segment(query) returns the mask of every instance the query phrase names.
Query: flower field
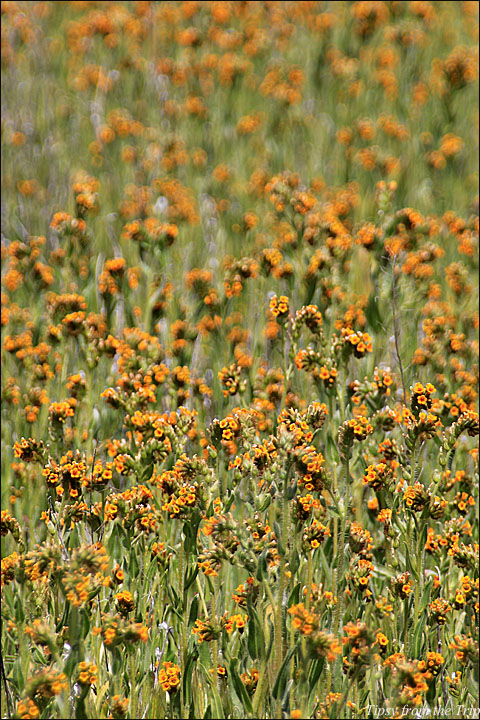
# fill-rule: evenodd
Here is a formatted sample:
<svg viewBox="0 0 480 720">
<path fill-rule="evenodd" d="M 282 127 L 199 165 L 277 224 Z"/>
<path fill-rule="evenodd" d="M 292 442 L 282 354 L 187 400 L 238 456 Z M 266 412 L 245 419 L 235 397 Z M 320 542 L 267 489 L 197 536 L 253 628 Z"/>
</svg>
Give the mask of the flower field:
<svg viewBox="0 0 480 720">
<path fill-rule="evenodd" d="M 479 549 L 478 544 L 478 3 L 474 2 L 193 2 L 2 2 L 2 301 L 1 718 L 278 718 L 475 717 L 478 706 Z"/>
</svg>

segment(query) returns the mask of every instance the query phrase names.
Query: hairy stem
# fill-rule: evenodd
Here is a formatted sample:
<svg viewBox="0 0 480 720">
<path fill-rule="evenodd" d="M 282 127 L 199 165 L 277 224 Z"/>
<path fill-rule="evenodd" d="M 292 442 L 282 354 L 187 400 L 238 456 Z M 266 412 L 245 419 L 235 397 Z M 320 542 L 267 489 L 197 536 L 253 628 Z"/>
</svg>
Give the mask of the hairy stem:
<svg viewBox="0 0 480 720">
<path fill-rule="evenodd" d="M 185 576 L 184 567 L 185 560 L 184 553 L 184 542 L 181 536 L 181 541 L 179 555 L 179 581 L 180 601 L 183 611 L 183 618 L 180 633 L 180 664 L 182 672 L 185 666 L 186 640 L 186 622 L 185 613 L 186 611 L 184 599 L 184 574 Z M 185 700 L 183 684 L 181 682 L 181 694 L 180 696 L 181 712 L 182 717 L 185 717 Z"/>
<path fill-rule="evenodd" d="M 345 461 L 345 503 L 344 510 L 341 521 L 340 535 L 336 560 L 336 588 L 338 595 L 338 600 L 335 611 L 334 626 L 333 632 L 336 636 L 338 634 L 343 608 L 343 595 L 338 592 L 339 588 L 339 583 L 343 575 L 344 563 L 344 548 L 346 528 L 347 518 L 349 510 L 349 486 L 350 474 L 349 465 L 350 459 L 347 457 Z"/>
<path fill-rule="evenodd" d="M 214 672 L 214 676 L 216 679 L 217 687 L 218 692 L 219 690 L 219 679 L 217 671 L 218 667 L 218 659 L 219 655 L 218 646 L 218 640 L 216 636 L 212 642 L 212 659 Z M 216 625 L 217 618 L 216 599 L 216 590 L 215 577 L 212 577 L 212 581 L 213 591 L 211 595 L 211 619 L 213 624 Z"/>
<path fill-rule="evenodd" d="M 290 468 L 288 468 L 285 474 L 283 491 L 281 499 L 281 534 L 282 552 L 280 556 L 280 574 L 278 592 L 277 607 L 275 621 L 275 642 L 276 646 L 275 663 L 275 677 L 277 677 L 283 661 L 283 634 L 282 630 L 283 622 L 283 599 L 286 583 L 286 564 L 287 548 L 289 528 L 289 514 L 288 491 L 290 472 Z M 281 715 L 281 697 L 277 701 L 277 713 L 280 718 Z"/>
<path fill-rule="evenodd" d="M 129 660 L 130 687 L 130 709 L 131 717 L 133 718 L 137 717 L 137 699 L 136 676 L 136 671 L 135 652 L 131 650 Z"/>
<path fill-rule="evenodd" d="M 399 347 L 399 331 L 397 313 L 397 304 L 396 281 L 395 267 L 396 265 L 396 255 L 394 255 L 392 265 L 392 305 L 393 317 L 394 333 L 395 349 L 401 377 L 404 405 L 407 405 L 406 394 L 406 389 L 404 377 L 404 372 Z"/>
</svg>

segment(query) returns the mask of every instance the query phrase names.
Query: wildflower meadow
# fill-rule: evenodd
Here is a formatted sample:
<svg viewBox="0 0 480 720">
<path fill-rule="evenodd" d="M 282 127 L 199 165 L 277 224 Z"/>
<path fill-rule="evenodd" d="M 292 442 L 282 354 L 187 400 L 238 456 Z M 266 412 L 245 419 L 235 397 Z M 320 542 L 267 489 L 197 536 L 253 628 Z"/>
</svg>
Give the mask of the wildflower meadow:
<svg viewBox="0 0 480 720">
<path fill-rule="evenodd" d="M 1 1 L 2 125 L 2 265 L 1 718 L 34 718 L 477 718 L 479 604 L 478 485 L 478 2 L 130 1 L 23 2 Z"/>
</svg>

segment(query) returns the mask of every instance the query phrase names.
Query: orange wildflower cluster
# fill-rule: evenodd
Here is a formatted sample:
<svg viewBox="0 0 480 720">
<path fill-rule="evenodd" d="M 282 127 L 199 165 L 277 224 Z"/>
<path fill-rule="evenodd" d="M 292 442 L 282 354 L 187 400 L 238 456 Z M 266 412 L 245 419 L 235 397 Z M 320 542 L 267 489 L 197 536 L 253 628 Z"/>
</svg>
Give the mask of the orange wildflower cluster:
<svg viewBox="0 0 480 720">
<path fill-rule="evenodd" d="M 292 617 L 292 626 L 303 635 L 307 637 L 309 643 L 315 655 L 321 657 L 325 657 L 330 662 L 334 662 L 341 649 L 337 639 L 331 634 L 319 629 L 319 617 L 313 612 L 308 611 L 302 602 L 289 608 L 288 612 Z"/>
<path fill-rule="evenodd" d="M 158 679 L 164 692 L 174 693 L 178 690 L 180 682 L 180 668 L 178 665 L 171 662 L 163 662 L 163 666 L 158 675 Z"/>
<path fill-rule="evenodd" d="M 275 294 L 270 300 L 269 309 L 272 314 L 277 318 L 281 320 L 288 316 L 289 310 L 289 302 L 288 297 L 281 295 L 279 299 Z"/>
<path fill-rule="evenodd" d="M 102 636 L 103 641 L 108 650 L 112 650 L 122 645 L 130 645 L 139 642 L 146 643 L 149 635 L 148 628 L 140 623 L 132 623 L 118 615 L 113 615 L 103 614 L 101 619 L 102 625 L 94 628 L 93 633 Z"/>
<path fill-rule="evenodd" d="M 372 341 L 369 334 L 360 332 L 361 331 L 354 332 L 347 328 L 342 328 L 342 337 L 347 347 L 351 347 L 356 358 L 363 358 L 367 352 L 372 352 Z"/>
<path fill-rule="evenodd" d="M 369 465 L 366 469 L 362 480 L 362 484 L 370 486 L 373 490 L 378 491 L 384 487 L 389 485 L 391 481 L 391 471 L 386 463 L 379 463 L 375 465 Z"/>
<path fill-rule="evenodd" d="M 87 686 L 92 686 L 96 684 L 97 680 L 98 673 L 98 669 L 95 664 L 82 661 L 79 665 L 78 669 L 79 669 L 78 681 L 80 685 Z"/>
</svg>

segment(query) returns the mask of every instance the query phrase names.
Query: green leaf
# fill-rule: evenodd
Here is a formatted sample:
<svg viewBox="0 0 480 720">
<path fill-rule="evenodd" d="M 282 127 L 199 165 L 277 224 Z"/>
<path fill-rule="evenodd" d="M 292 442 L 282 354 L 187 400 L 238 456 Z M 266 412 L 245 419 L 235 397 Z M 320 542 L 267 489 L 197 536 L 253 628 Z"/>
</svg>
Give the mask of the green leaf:
<svg viewBox="0 0 480 720">
<path fill-rule="evenodd" d="M 56 633 L 59 633 L 62 629 L 64 627 L 68 627 L 68 618 L 70 606 L 68 602 L 65 605 L 63 614 L 56 626 Z"/>
<path fill-rule="evenodd" d="M 129 574 L 132 579 L 137 577 L 139 572 L 139 566 L 137 556 L 137 552 L 133 551 L 134 552 L 130 552 L 129 565 Z"/>
<path fill-rule="evenodd" d="M 268 508 L 271 503 L 272 499 L 271 495 L 268 493 L 261 493 L 258 497 L 256 503 L 257 509 L 259 512 L 263 512 Z"/>
<path fill-rule="evenodd" d="M 88 602 L 89 602 L 99 594 L 102 588 L 101 586 L 89 592 L 88 597 Z M 86 636 L 85 634 L 84 638 Z"/>
<path fill-rule="evenodd" d="M 293 589 L 288 599 L 287 607 L 291 607 L 291 606 L 299 603 L 301 585 L 300 581 Z"/>
<path fill-rule="evenodd" d="M 274 523 L 274 529 L 275 535 L 277 539 L 277 546 L 278 552 L 282 557 L 285 553 L 285 549 L 283 544 L 281 540 L 282 536 L 282 533 L 280 525 L 276 520 Z"/>
<path fill-rule="evenodd" d="M 255 621 L 253 617 L 249 617 L 248 626 L 248 632 L 247 645 L 249 654 L 252 660 L 256 660 L 259 655 L 259 651 L 257 642 L 257 638 L 255 625 Z"/>
<path fill-rule="evenodd" d="M 338 462 L 339 458 L 338 451 L 336 443 L 329 433 L 327 436 L 327 445 L 326 452 L 327 458 L 330 463 Z"/>
<path fill-rule="evenodd" d="M 63 668 L 63 672 L 71 679 L 75 669 L 79 661 L 79 657 L 78 652 L 77 653 L 73 647 L 69 654 L 66 660 Z"/>
<path fill-rule="evenodd" d="M 273 648 L 274 640 L 274 627 L 273 622 L 269 619 L 268 623 L 269 633 L 269 643 L 265 657 L 265 662 L 268 662 L 269 659 Z"/>
<path fill-rule="evenodd" d="M 157 561 L 153 560 L 148 567 L 148 568 L 145 574 L 146 581 L 150 581 L 158 571 L 158 567 Z"/>
<path fill-rule="evenodd" d="M 312 663 L 309 674 L 308 679 L 309 689 L 310 693 L 316 689 L 318 680 L 320 676 L 324 666 L 325 659 L 322 656 Z"/>
<path fill-rule="evenodd" d="M 416 569 L 414 565 L 413 564 L 411 556 L 407 545 L 405 543 L 405 554 L 406 564 L 409 571 L 414 578 L 417 582 L 419 581 L 419 577 Z"/>
<path fill-rule="evenodd" d="M 33 647 L 32 650 L 31 655 L 33 660 L 40 665 L 46 666 L 47 662 L 45 655 L 42 653 L 38 647 Z"/>
<path fill-rule="evenodd" d="M 11 591 L 7 588 L 5 588 L 3 602 L 7 605 L 11 615 L 15 615 L 15 601 L 16 595 L 14 596 Z M 53 607 L 53 603 L 51 599 L 50 601 L 49 608 Z"/>
<path fill-rule="evenodd" d="M 90 619 L 88 614 L 85 609 L 81 610 L 82 633 L 82 638 L 86 638 L 89 632 L 90 628 Z"/>
<path fill-rule="evenodd" d="M 13 683 L 20 694 L 24 690 L 24 678 L 21 667 L 21 661 L 19 657 L 13 665 L 11 678 L 8 680 Z"/>
<path fill-rule="evenodd" d="M 389 568 L 380 564 L 375 563 L 375 570 L 373 574 L 375 576 L 379 576 L 377 575 L 384 576 L 389 578 L 393 578 L 395 577 L 395 573 Z"/>
<path fill-rule="evenodd" d="M 188 654 L 184 669 L 182 682 L 184 691 L 185 701 L 186 704 L 190 703 L 192 698 L 192 686 L 191 679 L 196 660 L 198 657 L 198 652 L 196 647 L 194 647 L 193 651 Z"/>
<path fill-rule="evenodd" d="M 177 593 L 173 587 L 168 583 L 166 586 L 167 592 L 169 596 L 170 600 L 170 609 L 183 623 L 184 618 L 179 610 L 180 606 L 180 602 L 179 597 Z"/>
<path fill-rule="evenodd" d="M 225 503 L 225 513 L 229 512 L 233 503 L 235 499 L 235 495 L 233 492 Z"/>
<path fill-rule="evenodd" d="M 435 697 L 436 691 L 435 682 L 433 682 L 430 686 L 427 693 L 426 697 L 426 701 L 430 706 L 434 704 Z"/>
<path fill-rule="evenodd" d="M 216 676 L 214 679 L 210 681 L 210 691 L 211 695 L 214 714 L 214 718 L 217 720 L 221 720 L 224 718 L 224 714 L 221 699 L 216 686 Z"/>
<path fill-rule="evenodd" d="M 201 519 L 198 513 L 195 513 L 191 518 L 189 523 L 184 523 L 183 529 L 185 536 L 184 546 L 185 554 L 188 556 L 194 550 L 196 554 L 197 540 L 197 533 L 199 524 Z"/>
<path fill-rule="evenodd" d="M 289 564 L 289 568 L 293 575 L 295 574 L 300 564 L 300 558 L 297 550 L 294 546 L 290 554 Z"/>
<path fill-rule="evenodd" d="M 373 329 L 374 332 L 378 332 L 383 330 L 382 318 L 380 314 L 378 301 L 377 301 L 375 292 L 370 295 L 367 307 L 365 312 L 368 323 L 369 328 Z"/>
<path fill-rule="evenodd" d="M 25 618 L 23 603 L 20 597 L 18 595 L 15 600 L 15 620 L 17 625 L 21 624 L 24 622 Z"/>
<path fill-rule="evenodd" d="M 149 463 L 142 468 L 140 473 L 139 476 L 139 482 L 143 484 L 147 483 L 151 478 L 153 473 L 153 463 Z"/>
<path fill-rule="evenodd" d="M 419 619 L 416 627 L 414 631 L 413 641 L 412 646 L 413 659 L 418 659 L 420 656 L 422 648 L 422 639 L 423 633 L 427 620 L 427 612 L 423 612 Z"/>
<path fill-rule="evenodd" d="M 267 554 L 268 550 L 266 548 L 261 554 L 258 559 L 257 564 L 257 568 L 256 579 L 262 582 L 263 578 L 268 576 L 267 558 Z"/>
<path fill-rule="evenodd" d="M 297 644 L 289 650 L 284 660 L 280 669 L 272 691 L 272 696 L 276 699 L 283 696 L 288 678 L 290 662 L 293 656 L 297 649 Z"/>
<path fill-rule="evenodd" d="M 333 516 L 339 518 L 343 517 L 342 516 L 339 510 L 332 504 L 328 506 L 328 513 Z"/>
<path fill-rule="evenodd" d="M 101 687 L 98 691 L 98 692 L 95 705 L 97 714 L 99 717 L 101 707 L 103 702 L 103 698 L 104 698 L 109 688 L 110 682 L 108 679 Z"/>
<path fill-rule="evenodd" d="M 253 712 L 251 700 L 237 670 L 237 666 L 238 658 L 232 658 L 229 667 L 229 674 L 234 690 L 247 713 L 250 714 Z"/>
<path fill-rule="evenodd" d="M 296 479 L 293 485 L 288 487 L 287 492 L 287 500 L 292 500 L 295 496 L 297 492 L 297 490 L 298 484 Z"/>
<path fill-rule="evenodd" d="M 284 692 L 282 696 L 282 707 L 284 707 L 287 705 L 292 686 L 293 686 L 294 681 L 293 679 L 289 679 L 286 685 L 285 691 Z"/>
<path fill-rule="evenodd" d="M 188 623 L 188 627 L 192 626 L 195 622 L 198 616 L 198 610 L 199 600 L 198 595 L 195 595 L 192 600 L 191 602 Z"/>
<path fill-rule="evenodd" d="M 430 592 L 433 584 L 433 580 L 431 577 L 427 582 L 424 588 L 420 602 L 419 611 L 420 614 L 424 612 L 429 604 L 430 598 Z"/>
<path fill-rule="evenodd" d="M 263 659 L 265 652 L 265 639 L 264 632 L 256 611 L 250 603 L 247 604 L 248 624 L 248 633 L 247 644 L 249 653 L 252 660 Z"/>
<path fill-rule="evenodd" d="M 372 689 L 368 688 L 361 694 L 360 699 L 360 707 L 363 707 L 369 704 L 367 702 L 369 694 L 370 694 Z M 375 674 L 371 673 L 372 677 Z"/>
<path fill-rule="evenodd" d="M 80 720 L 86 720 L 88 717 L 86 711 L 85 705 L 85 701 L 83 697 L 79 697 L 76 704 L 75 711 L 75 718 L 77 718 Z"/>
<path fill-rule="evenodd" d="M 198 565 L 196 565 L 190 570 L 187 568 L 185 572 L 185 579 L 184 590 L 186 591 L 191 586 L 198 574 Z"/>
<path fill-rule="evenodd" d="M 205 516 L 208 518 L 212 517 L 214 514 L 213 503 L 213 499 L 209 504 L 205 513 Z"/>
<path fill-rule="evenodd" d="M 332 573 L 331 568 L 325 556 L 325 554 L 323 549 L 321 546 L 320 551 L 320 558 L 325 575 L 327 580 L 330 585 L 331 583 Z"/>
</svg>

